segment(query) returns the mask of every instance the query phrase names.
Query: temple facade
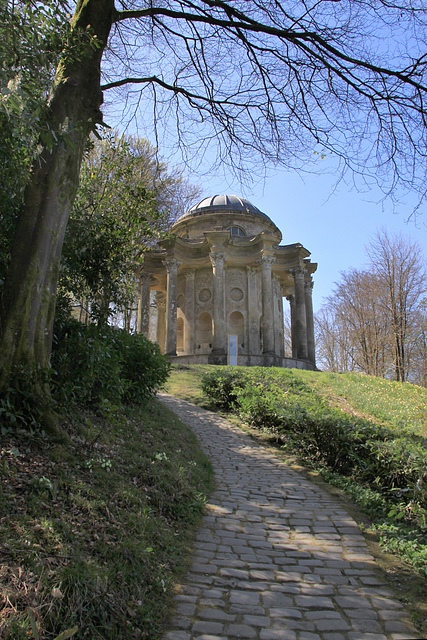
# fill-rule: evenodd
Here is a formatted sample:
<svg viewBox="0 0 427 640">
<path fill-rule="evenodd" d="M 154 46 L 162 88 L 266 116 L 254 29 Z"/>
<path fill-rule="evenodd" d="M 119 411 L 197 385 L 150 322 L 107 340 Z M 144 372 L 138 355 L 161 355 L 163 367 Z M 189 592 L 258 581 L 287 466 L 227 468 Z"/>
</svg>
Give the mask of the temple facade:
<svg viewBox="0 0 427 640">
<path fill-rule="evenodd" d="M 315 350 L 312 300 L 313 274 L 318 266 L 309 259 L 310 253 L 300 243 L 281 245 L 282 234 L 271 219 L 248 201 L 236 196 L 217 195 L 201 201 L 178 219 L 172 228 L 171 238 L 159 242 L 157 247 L 145 252 L 139 282 L 138 331 L 148 336 L 154 295 L 156 323 L 156 338 L 162 351 L 173 360 L 184 363 L 236 364 L 250 366 L 279 366 L 315 369 Z M 284 298 L 290 304 L 292 353 L 285 353 L 284 343 L 283 310 Z"/>
</svg>

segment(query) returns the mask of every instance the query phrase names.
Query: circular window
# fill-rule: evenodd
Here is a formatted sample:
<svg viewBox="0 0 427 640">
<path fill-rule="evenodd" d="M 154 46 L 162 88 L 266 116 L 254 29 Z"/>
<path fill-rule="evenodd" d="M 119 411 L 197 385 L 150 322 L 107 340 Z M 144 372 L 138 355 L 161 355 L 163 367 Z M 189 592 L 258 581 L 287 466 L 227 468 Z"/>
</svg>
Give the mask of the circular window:
<svg viewBox="0 0 427 640">
<path fill-rule="evenodd" d="M 242 290 L 239 288 L 232 288 L 230 292 L 230 297 L 233 301 L 238 302 L 242 300 L 244 295 Z"/>
<path fill-rule="evenodd" d="M 199 301 L 203 302 L 207 302 L 211 299 L 212 295 L 210 290 L 208 288 L 204 288 L 200 290 L 198 295 Z"/>
</svg>

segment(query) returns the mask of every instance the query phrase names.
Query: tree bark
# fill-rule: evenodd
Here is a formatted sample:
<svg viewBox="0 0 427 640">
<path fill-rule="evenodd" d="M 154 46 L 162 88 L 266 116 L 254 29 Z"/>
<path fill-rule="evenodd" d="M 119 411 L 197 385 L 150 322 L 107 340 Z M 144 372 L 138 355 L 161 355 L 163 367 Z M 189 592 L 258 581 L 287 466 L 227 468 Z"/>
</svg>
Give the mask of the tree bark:
<svg viewBox="0 0 427 640">
<path fill-rule="evenodd" d="M 23 206 L 17 226 L 12 252 L 11 266 L 7 276 L 0 308 L 0 350 L 1 356 L 0 391 L 5 390 L 13 377 L 22 369 L 40 370 L 49 366 L 58 272 L 65 230 L 78 186 L 80 166 L 87 138 L 96 125 L 102 121 L 100 107 L 103 101 L 100 85 L 100 64 L 114 17 L 114 0 L 79 0 L 71 24 L 71 32 L 55 77 L 47 107 L 47 122 L 51 136 L 51 143 L 45 141 L 41 154 L 34 162 L 29 183 L 25 193 Z"/>
</svg>

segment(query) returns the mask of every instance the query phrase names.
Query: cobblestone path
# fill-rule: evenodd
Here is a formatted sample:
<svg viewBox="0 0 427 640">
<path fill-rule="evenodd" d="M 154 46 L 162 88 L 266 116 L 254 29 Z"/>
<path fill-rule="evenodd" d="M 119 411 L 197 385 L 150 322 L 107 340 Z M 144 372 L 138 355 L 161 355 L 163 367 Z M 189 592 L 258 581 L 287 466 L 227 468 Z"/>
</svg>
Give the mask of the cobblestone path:
<svg viewBox="0 0 427 640">
<path fill-rule="evenodd" d="M 163 640 L 365 640 L 407 640 L 420 638 L 402 606 L 383 585 L 362 535 L 353 519 L 332 496 L 283 463 L 270 452 L 257 445 L 250 437 L 221 417 L 163 393 L 159 399 L 180 417 L 195 433 L 214 466 L 217 487 L 211 497 L 196 539 L 192 565 L 175 598 L 175 608 L 169 628 Z"/>
</svg>

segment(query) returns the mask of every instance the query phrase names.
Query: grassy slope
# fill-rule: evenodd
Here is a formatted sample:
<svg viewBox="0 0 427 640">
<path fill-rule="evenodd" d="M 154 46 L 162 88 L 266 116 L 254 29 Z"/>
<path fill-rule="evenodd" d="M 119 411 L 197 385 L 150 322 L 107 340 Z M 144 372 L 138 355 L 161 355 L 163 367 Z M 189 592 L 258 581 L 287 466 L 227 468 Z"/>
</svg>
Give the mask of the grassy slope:
<svg viewBox="0 0 427 640">
<path fill-rule="evenodd" d="M 337 407 L 346 412 L 365 417 L 377 423 L 394 427 L 398 429 L 403 427 L 427 438 L 427 388 L 405 383 L 404 384 L 355 373 L 341 374 L 293 370 L 293 374 L 315 387 L 316 391 L 325 397 L 331 405 Z M 201 375 L 212 368 L 208 365 L 192 365 L 173 368 L 165 389 L 172 394 L 201 405 L 208 403 L 200 390 Z"/>
<path fill-rule="evenodd" d="M 353 411 L 359 415 L 368 417 L 379 423 L 399 429 L 405 428 L 427 438 L 427 388 L 405 383 L 399 383 L 357 373 L 345 374 L 312 372 L 308 371 L 294 371 L 295 375 L 307 382 L 312 384 L 320 394 L 325 396 L 332 404 L 346 411 Z"/>
<path fill-rule="evenodd" d="M 4 603 L 0 616 L 0 637 L 10 640 L 50 640 L 66 629 L 78 627 L 75 638 L 128 640 L 159 637 L 168 609 L 173 582 L 184 568 L 193 525 L 197 523 L 211 480 L 210 465 L 198 450 L 193 435 L 155 400 L 143 409 L 102 418 L 93 414 L 75 415 L 69 418 L 70 442 L 61 444 L 30 438 L 3 438 L 0 449 L 0 592 Z M 399 429 L 403 425 L 425 436 L 427 390 L 360 376 L 346 376 L 294 371 L 296 375 L 311 383 L 334 405 L 350 413 L 366 416 Z M 200 379 L 209 366 L 174 368 L 165 390 L 200 405 L 209 406 L 200 389 Z M 425 597 L 425 592 L 407 567 L 403 574 L 390 559 L 385 568 L 394 575 L 400 589 L 414 603 Z M 420 605 L 421 616 L 427 616 Z"/>
<path fill-rule="evenodd" d="M 70 417 L 67 429 L 71 436 L 69 442 L 60 444 L 34 438 L 5 436 L 2 440 L 0 463 L 1 484 L 0 495 L 0 593 L 3 606 L 0 610 L 0 637 L 6 640 L 51 639 L 67 629 L 78 627 L 75 638 L 127 640 L 159 637 L 167 613 L 174 580 L 184 568 L 192 529 L 200 516 L 212 477 L 210 464 L 200 452 L 193 434 L 155 399 L 144 408 L 116 414 L 108 419 L 89 414 Z"/>
<path fill-rule="evenodd" d="M 427 389 L 408 384 L 402 384 L 356 374 L 334 374 L 293 370 L 294 375 L 310 385 L 332 405 L 348 414 L 362 417 L 376 424 L 383 424 L 401 431 L 402 427 L 419 435 L 423 439 L 427 436 L 426 423 Z M 412 566 L 401 561 L 399 557 L 413 564 L 418 564 L 425 553 L 416 543 L 399 542 L 395 544 L 383 527 L 373 523 L 365 513 L 359 510 L 354 501 L 369 510 L 371 496 L 370 492 L 350 481 L 346 483 L 345 479 L 319 467 L 316 472 L 308 471 L 312 480 L 319 481 L 319 474 L 336 485 L 330 490 L 344 500 L 347 507 L 359 522 L 367 535 L 369 544 L 378 561 L 390 578 L 392 587 L 397 587 L 397 595 L 412 609 L 415 622 L 427 633 L 427 587 L 425 579 L 415 572 Z M 166 388 L 172 393 L 202 406 L 209 407 L 209 401 L 200 393 L 200 379 L 207 367 L 194 366 L 173 369 Z M 241 425 L 265 446 L 271 446 L 276 439 L 255 429 Z M 279 450 L 278 454 L 291 463 L 296 459 L 289 456 L 290 451 L 285 448 Z M 384 549 L 398 554 L 398 556 L 384 553 Z M 235 415 L 229 415 L 234 422 L 239 421 Z M 383 548 L 379 552 L 378 540 Z"/>
</svg>

